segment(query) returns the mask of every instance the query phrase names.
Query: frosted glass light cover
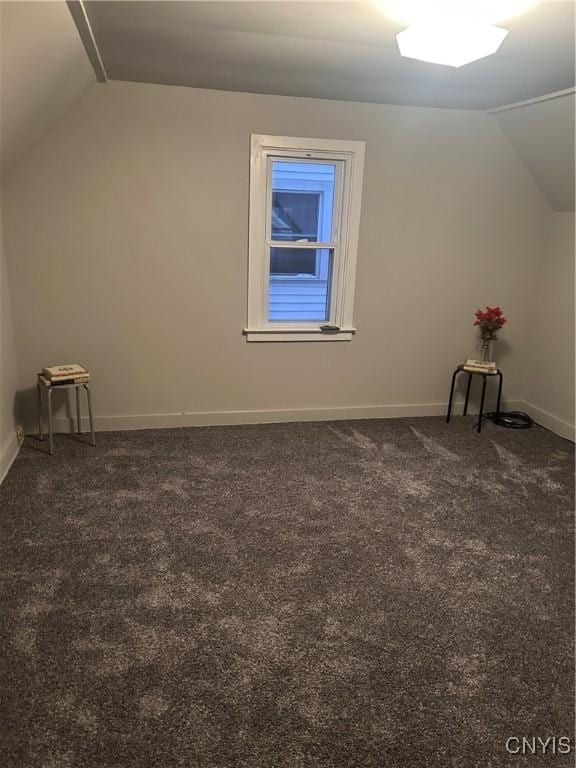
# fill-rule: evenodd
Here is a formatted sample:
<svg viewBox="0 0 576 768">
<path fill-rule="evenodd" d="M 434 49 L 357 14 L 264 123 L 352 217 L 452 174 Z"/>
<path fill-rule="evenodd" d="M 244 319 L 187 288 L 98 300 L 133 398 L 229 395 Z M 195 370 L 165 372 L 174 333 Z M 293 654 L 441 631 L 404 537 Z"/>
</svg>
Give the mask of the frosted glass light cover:
<svg viewBox="0 0 576 768">
<path fill-rule="evenodd" d="M 492 54 L 496 52 L 508 33 L 508 30 L 495 26 L 451 20 L 452 21 L 417 23 L 396 35 L 401 56 L 454 67 L 459 67 Z"/>
</svg>

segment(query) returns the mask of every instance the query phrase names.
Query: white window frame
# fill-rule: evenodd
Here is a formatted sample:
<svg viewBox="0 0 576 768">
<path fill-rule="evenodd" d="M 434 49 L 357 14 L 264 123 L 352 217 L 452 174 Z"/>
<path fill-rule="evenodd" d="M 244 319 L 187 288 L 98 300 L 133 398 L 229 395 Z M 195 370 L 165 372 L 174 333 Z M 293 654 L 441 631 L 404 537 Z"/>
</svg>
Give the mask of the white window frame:
<svg viewBox="0 0 576 768">
<path fill-rule="evenodd" d="M 353 310 L 365 148 L 365 142 L 342 140 L 300 138 L 263 135 L 251 135 L 248 303 L 248 322 L 244 332 L 248 341 L 350 341 L 356 331 L 353 322 Z M 269 249 L 274 244 L 270 238 L 268 216 L 271 198 L 270 158 L 331 161 L 336 161 L 339 177 L 336 183 L 332 242 L 289 243 L 291 248 L 327 248 L 333 251 L 333 261 L 329 320 L 308 322 L 300 321 L 268 321 Z M 327 325 L 337 329 L 321 329 Z"/>
</svg>

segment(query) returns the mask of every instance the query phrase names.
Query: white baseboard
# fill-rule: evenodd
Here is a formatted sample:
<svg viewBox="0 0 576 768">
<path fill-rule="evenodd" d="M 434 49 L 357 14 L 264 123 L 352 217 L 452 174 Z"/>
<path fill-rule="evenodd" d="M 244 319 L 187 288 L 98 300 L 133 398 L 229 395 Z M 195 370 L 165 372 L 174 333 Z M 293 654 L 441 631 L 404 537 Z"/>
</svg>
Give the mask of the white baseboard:
<svg viewBox="0 0 576 768">
<path fill-rule="evenodd" d="M 576 430 L 575 426 L 549 413 L 526 401 L 519 401 L 518 410 L 523 410 L 538 424 L 573 442 L 576 442 Z"/>
<path fill-rule="evenodd" d="M 430 404 L 409 404 L 354 406 L 343 406 L 327 408 L 313 408 L 270 410 L 248 410 L 117 415 L 95 417 L 95 427 L 97 431 L 116 431 L 204 426 L 341 420 L 397 418 L 446 415 L 447 403 L 432 403 Z M 574 440 L 574 427 L 520 399 L 506 400 L 502 405 L 502 410 L 522 410 L 528 413 L 536 422 L 564 437 Z M 54 432 L 67 433 L 74 430 L 74 423 L 69 417 L 57 416 L 54 420 Z M 463 401 L 457 400 L 453 406 L 453 416 L 462 415 Z M 469 415 L 476 415 L 478 411 L 472 404 L 469 409 Z M 84 417 L 82 424 L 83 430 L 88 431 L 88 421 Z"/>
<path fill-rule="evenodd" d="M 19 452 L 20 448 L 20 444 L 17 439 L 15 431 L 6 442 L 0 453 L 0 484 L 2 483 Z"/>
<path fill-rule="evenodd" d="M 313 421 L 391 418 L 415 416 L 430 416 L 445 415 L 447 406 L 443 403 L 428 404 L 377 405 L 371 406 L 346 406 L 326 408 L 285 409 L 277 410 L 253 410 L 141 414 L 104 416 L 95 416 L 95 427 L 97 431 L 152 429 L 198 426 L 227 425 Z M 61 416 L 54 419 L 54 432 L 71 432 L 74 426 L 71 419 Z M 83 430 L 88 428 L 87 419 L 82 419 Z"/>
<path fill-rule="evenodd" d="M 501 404 L 501 411 L 509 410 L 521 410 L 525 404 L 524 402 L 518 399 L 511 400 L 504 397 Z M 457 399 L 453 404 L 452 409 L 452 414 L 456 416 L 462 416 L 464 405 L 464 400 Z M 469 404 L 468 413 L 469 416 L 476 416 L 479 412 L 478 404 L 475 402 Z M 490 400 L 484 410 L 485 413 L 492 412 L 495 407 L 493 400 Z M 447 404 L 444 409 L 447 410 Z"/>
</svg>

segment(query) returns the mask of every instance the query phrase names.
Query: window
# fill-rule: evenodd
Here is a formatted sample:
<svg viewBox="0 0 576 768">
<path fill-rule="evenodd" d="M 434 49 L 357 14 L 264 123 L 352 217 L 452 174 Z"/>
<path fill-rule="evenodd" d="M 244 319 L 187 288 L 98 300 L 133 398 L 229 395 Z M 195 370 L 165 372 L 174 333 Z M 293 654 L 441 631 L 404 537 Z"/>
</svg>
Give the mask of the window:
<svg viewBox="0 0 576 768">
<path fill-rule="evenodd" d="M 251 149 L 248 326 L 245 331 L 249 341 L 350 340 L 355 330 L 352 317 L 364 154 L 364 142 L 308 139 L 253 135 Z"/>
</svg>

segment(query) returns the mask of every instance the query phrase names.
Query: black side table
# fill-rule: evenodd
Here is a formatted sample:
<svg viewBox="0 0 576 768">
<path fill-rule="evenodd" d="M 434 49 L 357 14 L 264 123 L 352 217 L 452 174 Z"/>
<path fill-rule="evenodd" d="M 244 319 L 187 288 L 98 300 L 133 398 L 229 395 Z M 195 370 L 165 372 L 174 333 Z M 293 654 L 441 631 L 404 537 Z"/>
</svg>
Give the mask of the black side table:
<svg viewBox="0 0 576 768">
<path fill-rule="evenodd" d="M 468 405 L 472 379 L 472 375 L 482 376 L 483 380 L 479 418 L 477 426 L 478 434 L 481 430 L 482 422 L 486 388 L 487 377 L 498 376 L 499 380 L 498 392 L 496 410 L 496 423 L 498 422 L 500 411 L 501 398 L 503 383 L 503 377 L 502 372 L 498 369 L 491 373 L 486 373 L 465 371 L 463 365 L 459 365 L 453 373 L 450 392 L 446 422 L 450 421 L 456 379 L 459 373 L 468 373 L 468 379 L 463 414 L 467 416 Z"/>
</svg>

